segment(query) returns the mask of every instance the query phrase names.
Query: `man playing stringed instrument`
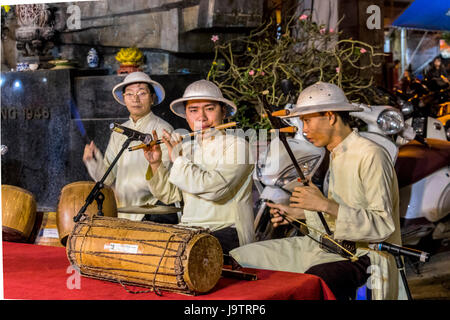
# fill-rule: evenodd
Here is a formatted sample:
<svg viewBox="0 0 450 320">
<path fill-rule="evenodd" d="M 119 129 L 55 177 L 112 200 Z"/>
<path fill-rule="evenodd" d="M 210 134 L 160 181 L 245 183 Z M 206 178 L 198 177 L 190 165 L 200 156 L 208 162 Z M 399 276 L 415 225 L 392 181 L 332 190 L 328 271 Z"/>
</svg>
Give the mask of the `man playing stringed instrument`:
<svg viewBox="0 0 450 320">
<path fill-rule="evenodd" d="M 148 178 L 148 184 L 152 194 L 165 204 L 183 200 L 184 206 L 180 224 L 190 226 L 198 226 L 210 229 L 220 242 L 225 253 L 234 248 L 254 241 L 252 195 L 252 174 L 254 166 L 249 163 L 248 156 L 248 143 L 243 138 L 217 130 L 208 128 L 216 127 L 222 124 L 223 120 L 234 115 L 237 109 L 233 102 L 224 98 L 219 88 L 212 82 L 205 80 L 199 80 L 189 85 L 184 92 L 183 97 L 172 102 L 169 107 L 175 114 L 186 119 L 189 126 L 193 131 L 202 131 L 192 140 L 181 142 L 180 136 L 164 132 L 162 139 L 168 150 L 172 164 L 170 170 L 161 162 L 161 151 L 157 144 L 143 151 L 150 165 L 153 176 Z M 159 139 L 155 131 L 154 140 Z"/>
<path fill-rule="evenodd" d="M 393 165 L 386 150 L 352 130 L 348 122 L 350 111 L 360 111 L 359 107 L 350 104 L 341 89 L 333 84 L 318 82 L 302 91 L 290 116 L 299 116 L 303 123 L 303 132 L 307 139 L 317 147 L 326 147 L 330 152 L 330 159 L 328 197 L 325 197 L 317 187 L 311 183 L 307 186 L 295 187 L 289 206 L 268 203 L 274 216 L 272 220 L 275 226 L 285 223 L 284 219 L 291 221 L 306 219 L 309 232 L 308 236 L 262 241 L 232 250 L 230 254 L 241 266 L 312 274 L 322 277 L 338 299 L 355 299 L 357 288 L 365 284 L 372 272 L 372 281 L 368 282 L 374 299 L 398 299 L 399 278 L 394 257 L 385 252 L 373 251 L 368 250 L 368 243 L 385 241 L 401 245 L 399 215 L 399 201 L 397 180 Z M 325 229 L 318 216 L 317 212 L 323 212 L 326 221 L 333 234 L 328 244 L 342 240 L 354 242 L 357 250 L 346 257 L 332 250 L 324 250 L 323 233 Z"/>
</svg>

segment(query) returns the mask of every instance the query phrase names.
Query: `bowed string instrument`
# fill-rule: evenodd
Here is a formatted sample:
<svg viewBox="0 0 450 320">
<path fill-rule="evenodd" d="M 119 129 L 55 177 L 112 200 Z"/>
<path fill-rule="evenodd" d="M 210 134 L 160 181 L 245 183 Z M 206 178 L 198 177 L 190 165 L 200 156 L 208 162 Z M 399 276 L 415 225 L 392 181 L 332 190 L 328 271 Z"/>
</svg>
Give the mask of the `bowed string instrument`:
<svg viewBox="0 0 450 320">
<path fill-rule="evenodd" d="M 307 224 L 295 219 L 293 219 L 280 212 L 279 215 L 285 219 L 291 226 L 301 233 L 303 233 L 298 226 L 293 223 L 294 221 L 320 234 L 320 247 L 327 251 L 338 254 L 353 261 L 359 259 L 355 256 L 356 248 L 355 242 L 338 240 L 333 239 L 333 235 L 321 211 L 317 213 L 326 233 L 320 231 L 307 225 Z M 273 129 L 279 131 L 279 138 L 286 150 L 298 176 L 298 181 L 306 187 L 309 183 L 299 165 L 288 143 L 285 133 L 296 131 L 290 127 L 285 127 L 279 117 L 288 115 L 290 110 L 283 109 L 285 110 L 274 111 L 274 110 L 267 100 L 267 95 L 268 91 L 267 90 L 263 92 L 262 102 L 264 110 L 269 121 Z M 283 91 L 287 96 L 292 89 L 292 84 L 290 80 L 284 79 L 281 84 Z M 308 237 L 317 242 L 317 240 L 307 234 Z M 293 194 L 290 191 L 283 189 L 291 194 Z"/>
</svg>

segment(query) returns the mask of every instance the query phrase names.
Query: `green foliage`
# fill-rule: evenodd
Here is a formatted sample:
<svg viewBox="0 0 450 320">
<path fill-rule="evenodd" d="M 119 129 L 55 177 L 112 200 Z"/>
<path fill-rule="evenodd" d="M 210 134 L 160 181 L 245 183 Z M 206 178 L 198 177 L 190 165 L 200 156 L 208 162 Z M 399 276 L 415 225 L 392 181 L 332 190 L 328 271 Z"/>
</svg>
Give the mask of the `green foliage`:
<svg viewBox="0 0 450 320">
<path fill-rule="evenodd" d="M 262 95 L 266 93 L 269 103 L 281 107 L 290 101 L 295 101 L 295 97 L 285 96 L 281 88 L 280 84 L 283 79 L 290 79 L 294 84 L 296 91 L 296 96 L 306 87 L 318 81 L 330 82 L 342 87 L 350 100 L 368 103 L 367 99 L 362 92 L 372 85 L 372 78 L 364 79 L 360 77 L 360 71 L 380 66 L 374 63 L 374 57 L 383 55 L 375 52 L 373 47 L 365 43 L 350 39 L 339 39 L 339 33 L 328 29 L 311 21 L 310 17 L 304 15 L 292 18 L 286 25 L 277 40 L 276 25 L 272 20 L 262 25 L 247 36 L 221 43 L 216 35 L 211 39 L 215 44 L 215 57 L 208 74 L 208 79 L 216 83 L 225 95 L 236 103 L 239 109 L 235 118 L 243 127 L 256 129 L 269 127 L 268 121 L 262 116 L 264 112 L 262 108 Z"/>
</svg>

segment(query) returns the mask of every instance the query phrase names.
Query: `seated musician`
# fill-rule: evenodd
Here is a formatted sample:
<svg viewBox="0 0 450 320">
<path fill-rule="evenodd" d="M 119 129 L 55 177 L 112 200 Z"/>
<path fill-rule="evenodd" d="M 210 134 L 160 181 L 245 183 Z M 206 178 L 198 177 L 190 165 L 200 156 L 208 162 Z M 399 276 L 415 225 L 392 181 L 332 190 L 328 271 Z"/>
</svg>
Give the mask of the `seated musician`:
<svg viewBox="0 0 450 320">
<path fill-rule="evenodd" d="M 307 186 L 295 187 L 289 206 L 267 203 L 271 207 L 272 221 L 276 227 L 283 221 L 282 214 L 288 219 L 305 219 L 308 226 L 309 235 L 257 242 L 234 249 L 229 253 L 241 266 L 248 267 L 313 274 L 322 278 L 333 292 L 337 299 L 355 299 L 357 288 L 365 284 L 372 272 L 372 281 L 367 282 L 374 299 L 397 299 L 400 279 L 394 257 L 387 252 L 371 251 L 368 247 L 368 243 L 385 241 L 400 245 L 399 199 L 396 175 L 388 153 L 382 147 L 362 137 L 349 126 L 349 112 L 360 110 L 349 102 L 340 88 L 333 84 L 319 82 L 301 91 L 296 107 L 290 116 L 299 116 L 303 123 L 303 132 L 307 139 L 317 147 L 326 147 L 330 152 L 328 197 L 324 196 L 318 187 L 311 183 Z M 338 253 L 337 249 L 329 253 L 320 247 L 320 233 L 326 230 L 327 225 L 333 233 L 333 240 L 345 240 L 355 242 L 356 248 L 351 260 Z M 317 212 L 322 212 L 327 223 L 323 224 Z"/>
<path fill-rule="evenodd" d="M 148 150 L 144 150 L 144 154 L 150 165 L 153 176 L 147 181 L 152 194 L 165 204 L 183 200 L 184 206 L 180 224 L 185 225 L 209 228 L 214 236 L 218 238 L 225 253 L 234 248 L 254 241 L 252 194 L 252 173 L 254 166 L 249 164 L 248 157 L 248 144 L 244 138 L 215 129 L 205 130 L 222 124 L 223 120 L 234 115 L 237 109 L 234 103 L 224 98 L 219 88 L 212 82 L 205 80 L 199 80 L 189 85 L 185 90 L 183 97 L 174 101 L 170 105 L 171 110 L 177 115 L 186 119 L 189 126 L 193 131 L 202 130 L 193 140 L 185 141 L 181 144 L 180 137 L 175 134 L 171 135 L 165 130 L 162 140 L 167 147 L 172 165 L 170 169 L 161 162 L 161 152 L 158 145 L 152 147 Z M 159 135 L 155 133 L 153 138 L 157 139 Z"/>
<path fill-rule="evenodd" d="M 127 108 L 130 115 L 129 120 L 121 125 L 141 132 L 150 133 L 155 130 L 162 135 L 163 130 L 173 131 L 172 126 L 152 112 L 152 108 L 163 101 L 165 93 L 162 85 L 152 79 L 146 74 L 142 72 L 133 72 L 126 76 L 124 80 L 113 88 L 112 93 L 116 101 Z M 149 204 L 154 205 L 158 201 L 149 191 L 145 177 L 147 162 L 144 156 L 139 152 L 124 152 L 106 179 L 104 184 L 113 186 L 116 197 L 118 207 L 139 206 Z M 93 141 L 84 148 L 83 160 L 90 176 L 96 181 L 100 180 L 115 158 L 127 138 L 126 136 L 116 132 L 112 132 L 104 157 Z M 150 215 L 123 213 L 119 212 L 118 217 L 138 221 L 143 219 L 166 223 L 178 223 L 178 217 L 176 213 L 165 215 Z M 168 161 L 167 149 L 164 153 L 164 161 Z M 132 146 L 141 143 L 134 140 L 130 145 Z"/>
</svg>

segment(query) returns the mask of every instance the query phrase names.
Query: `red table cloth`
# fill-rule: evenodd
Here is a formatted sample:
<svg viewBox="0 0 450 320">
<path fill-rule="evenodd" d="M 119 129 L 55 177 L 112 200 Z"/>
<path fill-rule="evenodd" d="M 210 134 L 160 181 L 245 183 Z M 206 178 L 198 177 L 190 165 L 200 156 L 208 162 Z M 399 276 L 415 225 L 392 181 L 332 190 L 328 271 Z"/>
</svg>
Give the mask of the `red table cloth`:
<svg viewBox="0 0 450 320">
<path fill-rule="evenodd" d="M 222 277 L 212 291 L 206 294 L 191 296 L 175 293 L 162 291 L 162 297 L 152 292 L 136 294 L 129 293 L 118 283 L 99 280 L 77 275 L 67 259 L 65 248 L 38 245 L 7 242 L 3 242 L 4 299 L 54 300 L 335 300 L 334 296 L 322 279 L 316 276 L 298 273 L 284 272 L 254 269 L 245 269 L 244 271 L 256 273 L 259 280 L 253 281 L 248 281 Z M 134 287 L 127 287 L 133 290 L 146 290 L 146 288 Z"/>
</svg>

